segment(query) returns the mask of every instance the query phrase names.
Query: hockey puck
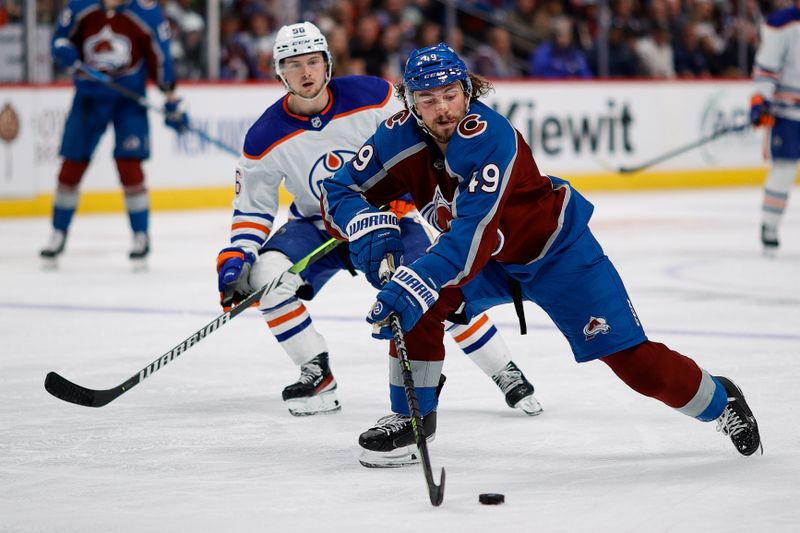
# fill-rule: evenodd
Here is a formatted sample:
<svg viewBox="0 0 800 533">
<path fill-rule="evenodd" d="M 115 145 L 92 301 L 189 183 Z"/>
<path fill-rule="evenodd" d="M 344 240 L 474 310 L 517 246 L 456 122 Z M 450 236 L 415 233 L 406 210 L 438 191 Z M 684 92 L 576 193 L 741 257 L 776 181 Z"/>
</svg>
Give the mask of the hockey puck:
<svg viewBox="0 0 800 533">
<path fill-rule="evenodd" d="M 479 495 L 479 503 L 486 505 L 498 505 L 504 503 L 505 499 L 504 494 L 496 493 L 484 493 Z"/>
</svg>

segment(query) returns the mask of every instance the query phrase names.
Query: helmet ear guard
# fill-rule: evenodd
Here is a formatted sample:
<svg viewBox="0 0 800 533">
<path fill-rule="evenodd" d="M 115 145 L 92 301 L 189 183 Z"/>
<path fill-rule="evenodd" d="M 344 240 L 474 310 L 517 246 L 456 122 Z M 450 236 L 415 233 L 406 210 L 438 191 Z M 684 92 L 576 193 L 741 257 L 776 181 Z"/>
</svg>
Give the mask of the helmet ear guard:
<svg viewBox="0 0 800 533">
<path fill-rule="evenodd" d="M 317 95 L 311 98 L 302 97 L 291 88 L 285 78 L 282 71 L 282 61 L 288 58 L 317 52 L 321 52 L 327 64 L 325 83 L 322 89 L 326 87 L 332 76 L 332 56 L 326 39 L 317 26 L 309 22 L 302 22 L 281 27 L 277 34 L 273 48 L 273 59 L 275 72 L 288 92 L 307 100 L 313 100 Z"/>
</svg>

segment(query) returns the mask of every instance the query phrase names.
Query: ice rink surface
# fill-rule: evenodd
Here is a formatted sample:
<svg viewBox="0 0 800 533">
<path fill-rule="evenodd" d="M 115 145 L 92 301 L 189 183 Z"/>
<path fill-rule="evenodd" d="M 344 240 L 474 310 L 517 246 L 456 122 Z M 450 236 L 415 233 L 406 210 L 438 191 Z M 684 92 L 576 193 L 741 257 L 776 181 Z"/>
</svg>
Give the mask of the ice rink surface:
<svg viewBox="0 0 800 533">
<path fill-rule="evenodd" d="M 279 394 L 298 374 L 254 309 L 246 312 L 111 404 L 97 410 L 65 403 L 44 391 L 43 378 L 51 369 L 82 385 L 99 389 L 117 386 L 219 314 L 214 266 L 217 251 L 228 242 L 229 211 L 155 213 L 151 220 L 153 249 L 147 272 L 132 273 L 126 256 L 131 238 L 124 215 L 78 216 L 58 271 L 42 271 L 37 253 L 51 231 L 46 218 L 0 220 L 0 531 L 179 531 L 552 532 L 674 532 L 799 531 L 800 515 L 800 208 L 791 204 L 782 229 L 783 246 L 775 259 L 762 258 L 758 234 L 760 188 L 589 194 L 596 207 L 592 228 L 619 270 L 650 338 L 691 356 L 712 373 L 731 377 L 741 386 L 759 422 L 765 454 L 744 459 L 711 423 L 700 423 L 628 389 L 603 363 L 575 364 L 565 340 L 539 308 L 526 304 L 529 335 L 520 337 L 511 305 L 491 313 L 546 411 L 536 418 L 508 409 L 497 387 L 449 341 L 437 435 L 430 448 L 434 469 L 447 468 L 444 505 L 430 506 L 420 468 L 372 470 L 359 466 L 357 436 L 388 411 L 386 344 L 371 339 L 364 318 L 374 293 L 364 280 L 340 273 L 308 308 L 328 342 L 343 409 L 335 416 L 290 417 Z M 477 503 L 480 492 L 504 492 L 506 505 L 491 507 Z"/>
</svg>

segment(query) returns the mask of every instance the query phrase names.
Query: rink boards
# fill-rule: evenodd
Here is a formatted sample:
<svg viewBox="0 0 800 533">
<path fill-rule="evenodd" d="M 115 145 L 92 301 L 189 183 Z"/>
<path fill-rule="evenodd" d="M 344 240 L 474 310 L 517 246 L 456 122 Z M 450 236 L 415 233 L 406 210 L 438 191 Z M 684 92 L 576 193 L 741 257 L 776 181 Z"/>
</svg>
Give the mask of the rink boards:
<svg viewBox="0 0 800 533">
<path fill-rule="evenodd" d="M 693 82 L 501 82 L 485 100 L 506 116 L 530 143 L 542 172 L 565 177 L 584 190 L 661 188 L 753 184 L 759 184 L 767 171 L 763 156 L 764 132 L 747 129 L 726 135 L 635 175 L 621 175 L 616 169 L 637 165 L 724 129 L 747 122 L 752 84 L 747 81 L 711 81 Z M 162 124 L 162 117 L 151 111 L 152 157 L 144 166 L 155 210 L 229 206 L 232 199 L 236 157 L 229 152 L 239 152 L 247 127 L 283 93 L 281 85 L 268 84 L 182 84 L 179 93 L 186 100 L 193 125 L 231 149 L 227 151 L 190 133 L 180 138 Z M 60 164 L 58 149 L 73 90 L 70 85 L 56 86 L 5 86 L 0 92 L 0 216 L 47 215 Z M 83 182 L 80 212 L 121 211 L 122 199 L 112 156 L 114 135 L 106 132 Z M 151 103 L 160 105 L 164 98 L 154 86 L 147 95 Z"/>
</svg>

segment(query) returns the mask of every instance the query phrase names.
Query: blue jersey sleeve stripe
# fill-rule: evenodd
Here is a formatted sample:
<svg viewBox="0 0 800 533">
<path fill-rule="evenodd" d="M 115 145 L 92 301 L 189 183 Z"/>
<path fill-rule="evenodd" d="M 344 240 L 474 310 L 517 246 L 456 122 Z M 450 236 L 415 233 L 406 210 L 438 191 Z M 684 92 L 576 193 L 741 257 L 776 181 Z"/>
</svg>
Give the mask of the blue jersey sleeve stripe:
<svg viewBox="0 0 800 533">
<path fill-rule="evenodd" d="M 243 216 L 256 217 L 263 218 L 271 222 L 274 221 L 274 217 L 272 215 L 260 213 L 249 213 L 238 210 L 234 210 L 233 216 Z"/>
</svg>

